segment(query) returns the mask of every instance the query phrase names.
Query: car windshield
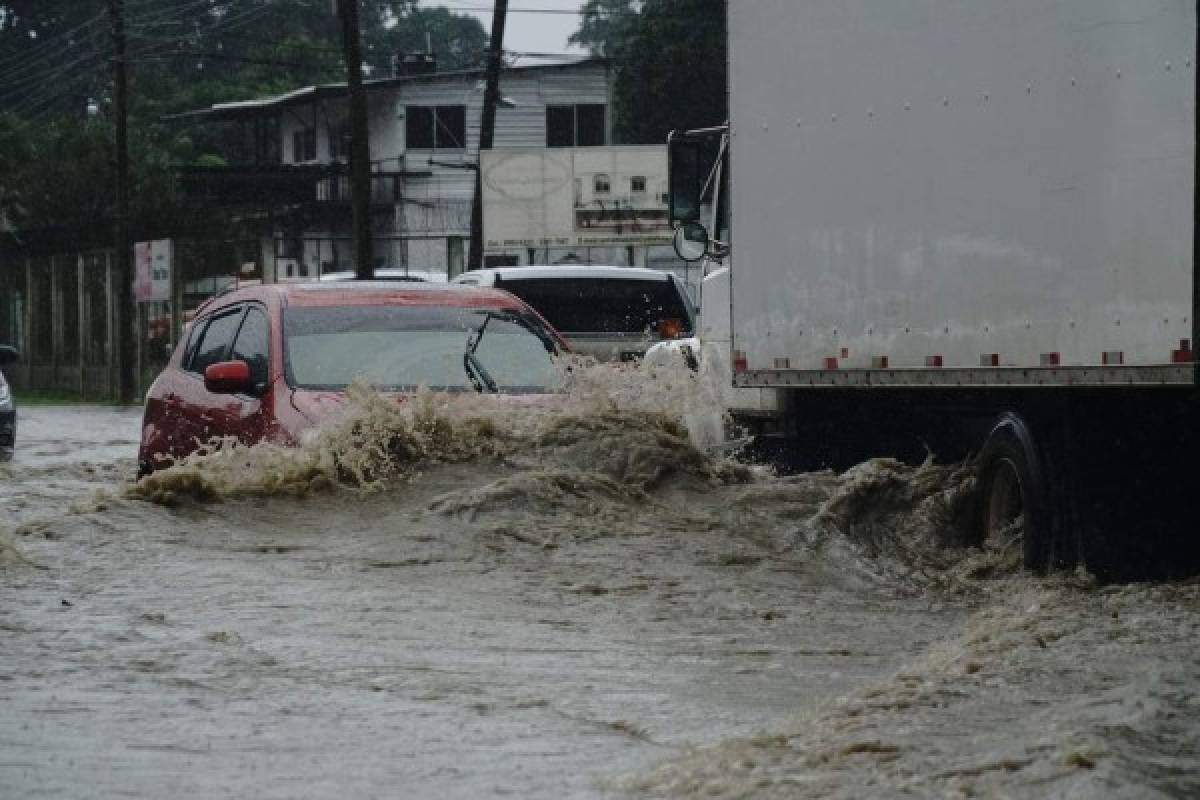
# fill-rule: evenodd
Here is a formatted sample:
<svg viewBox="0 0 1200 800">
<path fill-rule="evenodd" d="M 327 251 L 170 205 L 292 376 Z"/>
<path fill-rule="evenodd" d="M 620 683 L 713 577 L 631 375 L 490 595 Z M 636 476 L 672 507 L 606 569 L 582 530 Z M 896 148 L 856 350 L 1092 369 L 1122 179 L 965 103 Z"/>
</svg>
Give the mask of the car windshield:
<svg viewBox="0 0 1200 800">
<path fill-rule="evenodd" d="M 554 360 L 555 343 L 542 324 L 530 316 L 515 313 L 442 306 L 335 306 L 286 309 L 284 319 L 287 378 L 293 388 L 320 390 L 341 390 L 356 379 L 385 390 L 412 391 L 422 387 L 443 391 L 477 390 L 510 393 L 544 393 L 560 389 L 562 376 Z"/>
<path fill-rule="evenodd" d="M 544 316 L 556 329 L 565 333 L 643 333 L 657 330 L 660 322 L 670 319 L 678 320 L 684 332 L 691 333 L 692 319 L 683 299 L 673 283 L 668 281 L 590 277 L 566 277 L 562 278 L 523 278 L 498 280 L 496 285 L 518 296 Z"/>
</svg>

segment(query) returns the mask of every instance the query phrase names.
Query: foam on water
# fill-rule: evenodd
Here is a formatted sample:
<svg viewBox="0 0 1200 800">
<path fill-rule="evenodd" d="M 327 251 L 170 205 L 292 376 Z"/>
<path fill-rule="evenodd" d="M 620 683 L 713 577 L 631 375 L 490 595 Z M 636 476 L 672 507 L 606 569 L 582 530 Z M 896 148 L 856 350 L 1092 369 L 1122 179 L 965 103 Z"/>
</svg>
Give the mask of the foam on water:
<svg viewBox="0 0 1200 800">
<path fill-rule="evenodd" d="M 130 490 L 135 495 L 170 505 L 182 496 L 203 499 L 252 495 L 302 495 L 335 487 L 373 488 L 388 480 L 408 477 L 423 466 L 475 459 L 515 459 L 527 465 L 537 460 L 598 471 L 628 486 L 645 488 L 670 475 L 684 472 L 715 480 L 742 478 L 742 472 L 718 457 L 707 456 L 700 448 L 717 444 L 714 422 L 725 414 L 702 389 L 709 377 L 695 374 L 682 365 L 643 367 L 576 362 L 566 365 L 566 394 L 532 401 L 487 395 L 441 394 L 422 390 L 403 402 L 359 384 L 348 387 L 346 409 L 309 434 L 299 447 L 282 447 L 267 443 L 246 447 L 231 439 L 216 439 L 177 464 L 146 477 Z"/>
<path fill-rule="evenodd" d="M 0 568 L 8 568 L 27 565 L 29 563 L 22 554 L 11 534 L 7 529 L 0 527 Z"/>
<path fill-rule="evenodd" d="M 567 519 L 599 509 L 647 502 L 665 491 L 707 492 L 715 488 L 743 486 L 719 501 L 759 512 L 763 526 L 788 522 L 793 545 L 838 563 L 861 578 L 914 592 L 929 588 L 971 592 L 977 579 L 1015 573 L 1019 566 L 1019 537 L 987 543 L 985 549 L 962 547 L 973 506 L 974 472 L 968 465 L 904 464 L 891 459 L 874 459 L 838 475 L 819 473 L 783 478 L 739 464 L 724 455 L 719 438 L 729 426 L 713 376 L 678 365 L 599 364 L 575 361 L 566 365 L 564 394 L 531 399 L 422 391 L 402 401 L 358 384 L 348 387 L 346 407 L 293 448 L 264 444 L 247 447 L 230 440 L 215 441 L 184 461 L 142 479 L 128 493 L 169 506 L 185 498 L 205 500 L 251 496 L 298 496 L 341 489 L 372 490 L 415 480 L 441 463 L 473 463 L 496 477 L 431 501 L 431 510 L 475 519 L 481 514 L 504 515 L 506 525 L 553 526 L 556 514 Z M 713 524 L 701 511 L 692 522 L 699 525 Z M 725 521 L 736 531 L 740 522 Z"/>
<path fill-rule="evenodd" d="M 921 652 L 889 678 L 837 699 L 772 733 L 732 740 L 667 763 L 621 784 L 626 790 L 652 797 L 846 798 L 896 796 L 1193 797 L 1200 785 L 1192 760 L 1200 739 L 1193 715 L 1200 706 L 1192 690 L 1200 668 L 1187 653 L 1200 629 L 1194 612 L 1200 604 L 1200 584 L 1096 589 L 1086 576 L 1069 575 L 1043 581 L 1010 580 L 949 636 Z"/>
<path fill-rule="evenodd" d="M 845 472 L 811 521 L 816 530 L 832 530 L 850 539 L 873 561 L 894 571 L 901 571 L 921 588 L 934 587 L 949 590 L 972 590 L 976 580 L 1016 574 L 1021 568 L 1020 530 L 1016 529 L 990 538 L 980 547 L 964 547 L 976 511 L 975 470 L 970 464 L 938 465 L 930 459 L 915 467 L 887 458 L 869 460 Z"/>
<path fill-rule="evenodd" d="M 721 457 L 722 411 L 692 372 L 616 365 L 572 365 L 562 397 L 527 399 L 423 392 L 403 402 L 356 385 L 344 410 L 294 448 L 225 444 L 129 486 L 132 457 L 94 467 L 77 463 L 13 470 L 0 485 L 0 502 L 15 517 L 0 524 L 1 736 L 28 767 L 4 773 L 21 795 L 157 794 L 167 779 L 196 788 L 190 795 L 323 796 L 348 789 L 365 797 L 402 784 L 419 796 L 599 796 L 594 777 L 633 774 L 616 788 L 651 797 L 1190 796 L 1200 792 L 1191 758 L 1199 748 L 1199 584 L 1096 588 L 1085 574 L 1034 580 L 1015 569 L 1015 548 L 1002 537 L 982 548 L 963 547 L 974 476 L 968 466 L 871 460 L 845 472 L 780 476 Z M 213 748 L 178 758 L 162 745 Z M 61 769 L 62 753 L 84 767 Z"/>
</svg>

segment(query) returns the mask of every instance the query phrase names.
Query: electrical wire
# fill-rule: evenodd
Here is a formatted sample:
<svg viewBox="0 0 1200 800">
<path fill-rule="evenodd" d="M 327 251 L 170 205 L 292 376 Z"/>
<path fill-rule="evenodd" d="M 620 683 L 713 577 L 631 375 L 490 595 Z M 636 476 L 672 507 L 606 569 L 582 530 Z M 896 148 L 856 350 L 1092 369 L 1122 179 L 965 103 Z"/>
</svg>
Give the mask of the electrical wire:
<svg viewBox="0 0 1200 800">
<path fill-rule="evenodd" d="M 288 67 L 300 69 L 311 67 L 312 63 L 291 62 L 247 57 L 232 56 L 224 54 L 208 52 L 178 51 L 169 54 L 142 56 L 131 60 L 131 63 L 160 63 L 182 58 L 201 60 L 216 60 L 257 65 Z"/>
<path fill-rule="evenodd" d="M 36 108 L 47 104 L 39 101 L 59 99 L 66 95 L 60 91 L 64 71 L 86 64 L 89 68 L 99 66 L 95 62 L 99 59 L 107 60 L 110 56 L 110 48 L 100 45 L 98 40 L 105 29 L 101 28 L 79 42 L 79 47 L 92 46 L 92 50 L 71 61 L 56 65 L 50 63 L 65 53 L 61 48 L 0 75 L 0 97 L 25 97 L 13 106 L 20 113 L 31 107 Z M 210 4 L 211 0 L 191 0 L 183 4 L 163 9 L 148 18 L 152 20 L 185 14 L 202 6 Z M 61 42 L 62 37 L 82 30 L 107 15 L 108 11 L 101 11 L 84 23 L 47 40 L 47 47 Z M 149 2 L 161 2 L 161 0 L 149 0 Z"/>
<path fill-rule="evenodd" d="M 35 57 L 28 53 L 20 55 L 20 62 L 5 72 L 0 72 L 0 86 L 8 86 L 15 82 L 25 79 L 31 74 L 35 75 L 56 60 L 60 58 L 72 48 L 62 48 L 59 42 L 54 42 L 47 45 L 52 48 Z M 81 47 L 90 44 L 94 46 L 99 32 L 94 32 L 91 36 L 80 39 L 77 45 Z"/>
<path fill-rule="evenodd" d="M 575 15 L 580 16 L 595 13 L 584 9 L 524 8 L 508 7 L 506 13 L 515 14 Z M 462 5 L 442 4 L 438 7 L 451 11 L 480 12 L 486 12 L 490 13 L 494 11 L 493 6 L 470 6 Z M 606 11 L 596 15 L 605 18 L 639 16 L 639 11 Z"/>
<path fill-rule="evenodd" d="M 93 77 L 93 69 L 110 60 L 107 50 L 92 50 L 71 61 L 55 66 L 49 71 L 20 80 L 1 83 L 0 98 L 24 97 L 11 106 L 10 110 L 19 115 L 41 115 L 47 110 L 52 110 L 57 102 L 75 93 L 76 86 Z M 218 23 L 205 31 L 205 35 L 219 34 L 245 26 L 275 10 L 272 6 L 261 6 L 242 11 L 224 18 Z M 167 60 L 163 58 L 156 58 L 180 43 L 177 38 L 140 48 L 131 47 L 127 55 L 127 63 L 143 63 L 153 60 Z M 187 11 L 209 4 L 211 0 L 192 0 L 184 6 L 168 9 L 157 15 L 158 19 L 171 16 L 171 12 Z M 278 62 L 274 66 L 304 67 L 308 65 Z M 215 58 L 239 61 L 238 57 L 209 54 Z M 78 67 L 81 73 L 73 78 L 66 74 Z M 196 57 L 195 53 L 179 53 L 176 57 Z"/>
<path fill-rule="evenodd" d="M 30 60 L 30 51 L 0 59 L 0 67 L 24 58 L 19 67 L 0 74 L 0 99 L 24 97 L 10 107 L 18 113 L 34 113 L 69 95 L 72 89 L 92 76 L 89 72 L 108 59 L 108 51 L 97 46 L 102 29 L 94 29 L 107 13 L 102 11 L 70 29 L 47 39 L 34 50 L 41 55 Z M 180 49 L 189 38 L 198 43 L 205 38 L 228 36 L 232 38 L 253 39 L 232 32 L 279 10 L 279 5 L 270 3 L 222 15 L 209 27 L 196 26 L 196 37 L 155 35 L 156 31 L 175 24 L 195 23 L 193 12 L 204 8 L 215 9 L 214 0 L 189 0 L 178 4 L 162 5 L 162 0 L 130 0 L 126 7 L 129 12 L 143 12 L 126 20 L 132 46 L 126 59 L 131 63 L 165 62 L 177 59 L 205 59 L 302 69 L 311 65 L 292 61 Z M 63 50 L 54 47 L 93 27 L 80 41 L 79 47 L 93 46 L 91 50 L 63 63 L 52 65 L 54 58 L 63 56 Z M 572 15 L 587 14 L 583 9 L 509 8 L 509 13 Z M 563 54 L 507 51 L 507 55 L 534 58 L 558 59 L 571 58 L 573 54 Z M 317 52 L 342 53 L 336 49 L 289 42 L 277 46 Z M 491 11 L 490 6 L 453 5 L 442 7 L 456 11 Z M 607 12 L 604 16 L 636 16 L 638 12 Z M 83 69 L 84 75 L 72 78 L 70 71 Z M 305 2 L 306 7 L 315 7 L 312 2 Z"/>
<path fill-rule="evenodd" d="M 57 45 L 61 39 L 68 37 L 98 22 L 108 12 L 102 11 L 71 29 L 55 34 L 36 45 L 30 50 L 22 50 L 11 54 L 0 59 L 0 69 L 17 61 L 25 61 L 34 53 L 48 49 Z"/>
<path fill-rule="evenodd" d="M 60 66 L 50 73 L 39 77 L 40 83 L 31 90 L 29 84 L 22 85 L 15 91 L 0 94 L 6 98 L 19 94 L 25 97 L 11 105 L 15 113 L 21 113 L 24 108 L 38 105 L 41 99 L 61 97 L 62 79 L 75 80 L 63 74 L 83 65 L 94 66 L 105 60 L 105 53 L 91 52 Z M 81 69 L 78 78 L 89 78 L 93 77 L 91 72 Z M 56 87 L 60 92 L 49 91 L 50 86 Z M 38 87 L 45 90 L 39 92 Z"/>
</svg>

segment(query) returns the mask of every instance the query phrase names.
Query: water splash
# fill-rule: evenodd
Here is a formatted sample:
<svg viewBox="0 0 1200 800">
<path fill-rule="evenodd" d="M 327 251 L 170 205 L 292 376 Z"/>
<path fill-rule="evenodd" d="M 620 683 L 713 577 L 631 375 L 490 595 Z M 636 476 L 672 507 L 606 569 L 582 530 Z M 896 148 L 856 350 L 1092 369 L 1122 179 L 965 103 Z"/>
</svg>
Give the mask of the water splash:
<svg viewBox="0 0 1200 800">
<path fill-rule="evenodd" d="M 914 467 L 889 458 L 868 460 L 842 474 L 835 488 L 811 521 L 816 530 L 834 530 L 857 544 L 872 560 L 907 573 L 918 585 L 953 590 L 971 589 L 976 579 L 1012 575 L 1021 569 L 1020 531 L 1015 529 L 1009 537 L 994 536 L 981 547 L 965 547 L 977 511 L 976 472 L 970 464 L 938 465 L 930 459 Z"/>
<path fill-rule="evenodd" d="M 20 550 L 11 534 L 7 529 L 0 527 L 0 569 L 29 565 L 29 561 L 25 557 Z"/>
<path fill-rule="evenodd" d="M 683 365 L 641 368 L 637 365 L 605 365 L 576 360 L 564 365 L 567 389 L 564 395 L 530 399 L 420 391 L 402 401 L 359 383 L 349 386 L 344 410 L 305 437 L 297 448 L 264 443 L 245 447 L 232 438 L 215 439 L 172 466 L 141 479 L 130 491 L 132 495 L 169 505 L 184 497 L 204 499 L 253 495 L 303 495 L 336 487 L 370 489 L 410 475 L 423 466 L 472 460 L 509 459 L 527 466 L 539 462 L 599 472 L 627 487 L 644 490 L 673 475 L 686 474 L 713 481 L 745 480 L 746 472 L 719 456 L 708 456 L 699 448 L 714 440 L 711 420 L 724 414 L 699 387 L 700 379 Z"/>
</svg>

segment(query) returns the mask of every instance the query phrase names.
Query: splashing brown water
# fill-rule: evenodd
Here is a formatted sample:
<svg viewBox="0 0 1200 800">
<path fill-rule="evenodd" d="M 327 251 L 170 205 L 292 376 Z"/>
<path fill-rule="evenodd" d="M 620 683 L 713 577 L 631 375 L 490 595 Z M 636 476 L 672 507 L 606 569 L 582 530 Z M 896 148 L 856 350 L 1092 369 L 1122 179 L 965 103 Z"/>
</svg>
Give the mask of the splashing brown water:
<svg viewBox="0 0 1200 800">
<path fill-rule="evenodd" d="M 714 481 L 745 480 L 747 472 L 730 462 L 708 457 L 696 446 L 704 441 L 695 421 L 697 376 L 682 368 L 659 368 L 654 374 L 654 392 L 645 392 L 647 376 L 628 365 L 574 364 L 567 395 L 546 397 L 541 403 L 517 402 L 501 397 L 446 395 L 422 391 L 409 398 L 389 397 L 359 383 L 348 387 L 346 409 L 315 430 L 297 447 L 283 447 L 266 443 L 247 447 L 230 438 L 216 438 L 177 464 L 146 477 L 130 490 L 133 495 L 169 505 L 184 497 L 199 499 L 243 496 L 302 495 L 339 486 L 364 489 L 381 488 L 386 481 L 411 477 L 417 470 L 437 464 L 482 459 L 523 462 L 551 461 L 566 467 L 584 467 L 601 472 L 630 489 L 645 489 L 675 474 L 688 474 Z"/>
<path fill-rule="evenodd" d="M 624 784 L 626 791 L 657 797 L 849 798 L 895 796 L 1194 797 L 1200 782 L 1192 761 L 1200 732 L 1186 717 L 1200 708 L 1192 691 L 1200 672 L 1188 651 L 1198 630 L 1199 584 L 1095 589 L 1086 578 L 1070 577 L 1048 581 L 1008 583 L 950 634 L 922 652 L 888 678 L 843 696 L 767 735 L 732 740 L 663 765 Z M 1169 617 L 1150 624 L 1145 615 L 1153 608 Z"/>
<path fill-rule="evenodd" d="M 0 568 L 13 567 L 28 564 L 28 562 L 21 553 L 17 545 L 10 532 L 0 527 Z"/>
<path fill-rule="evenodd" d="M 1197 749 L 1200 668 L 1193 653 L 1200 600 L 1196 584 L 1096 588 L 1082 575 L 1037 581 L 1010 568 L 1011 547 L 962 547 L 973 476 L 966 466 L 869 461 L 848 472 L 782 476 L 730 462 L 709 446 L 721 423 L 696 375 L 612 367 L 574 370 L 568 393 L 548 404 L 516 405 L 501 398 L 420 395 L 403 403 L 356 386 L 347 410 L 296 448 L 223 446 L 129 486 L 120 480 L 132 470 L 137 420 L 132 418 L 128 459 L 13 468 L 0 486 L 0 503 L 14 516 L 0 533 L 0 738 L 6 756 L 0 783 L 18 796 L 159 795 L 167 784 L 183 797 L 221 794 L 290 797 L 385 794 L 399 786 L 415 796 L 600 797 L 614 791 L 650 797 L 1189 796 L 1198 787 L 1187 757 Z M 70 427 L 47 417 L 44 430 Z"/>
</svg>

